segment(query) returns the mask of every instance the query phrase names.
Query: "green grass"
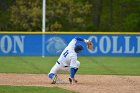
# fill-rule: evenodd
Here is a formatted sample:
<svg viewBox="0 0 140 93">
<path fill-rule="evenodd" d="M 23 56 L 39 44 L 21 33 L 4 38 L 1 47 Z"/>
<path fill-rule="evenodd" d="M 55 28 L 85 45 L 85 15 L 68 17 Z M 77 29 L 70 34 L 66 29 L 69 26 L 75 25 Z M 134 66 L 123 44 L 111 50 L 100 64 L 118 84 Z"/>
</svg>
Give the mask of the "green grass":
<svg viewBox="0 0 140 93">
<path fill-rule="evenodd" d="M 78 74 L 96 74 L 101 75 L 105 74 L 118 75 L 140 75 L 140 57 L 78 57 L 78 59 L 81 63 L 81 65 L 79 69 Z M 0 73 L 47 73 L 49 72 L 51 68 L 55 63 L 58 58 L 59 57 L 44 57 L 46 58 L 38 57 L 0 57 Z"/>
<path fill-rule="evenodd" d="M 69 91 L 55 87 L 31 87 L 27 86 L 29 87 L 24 86 L 20 87 L 22 86 L 0 86 L 0 93 L 74 93 L 76 92 Z"/>
<path fill-rule="evenodd" d="M 140 75 L 140 57 L 84 57 L 80 58 L 81 63 L 82 61 L 80 71 L 79 73 L 86 74 L 103 74 L 118 75 Z"/>
</svg>

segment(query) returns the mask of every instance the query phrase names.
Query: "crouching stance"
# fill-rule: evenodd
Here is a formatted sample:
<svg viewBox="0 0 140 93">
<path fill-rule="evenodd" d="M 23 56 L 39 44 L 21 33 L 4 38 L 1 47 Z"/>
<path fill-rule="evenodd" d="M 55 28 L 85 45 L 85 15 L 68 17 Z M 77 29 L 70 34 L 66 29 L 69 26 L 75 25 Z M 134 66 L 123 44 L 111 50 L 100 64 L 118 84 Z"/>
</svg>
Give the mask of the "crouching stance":
<svg viewBox="0 0 140 93">
<path fill-rule="evenodd" d="M 92 41 L 84 39 L 83 39 L 79 37 L 77 37 L 71 40 L 71 41 L 65 49 L 64 49 L 56 63 L 52 68 L 49 74 L 48 75 L 49 78 L 52 79 L 52 84 L 55 84 L 57 79 L 57 75 L 59 72 L 60 71 L 69 71 L 70 73 L 70 77 L 69 79 L 70 83 L 77 83 L 77 80 L 75 80 L 75 75 L 79 68 L 80 64 L 80 63 L 77 59 L 77 53 L 79 53 L 83 50 L 83 46 L 81 44 L 77 44 L 77 41 L 81 41 L 87 43 L 87 44 Z"/>
</svg>

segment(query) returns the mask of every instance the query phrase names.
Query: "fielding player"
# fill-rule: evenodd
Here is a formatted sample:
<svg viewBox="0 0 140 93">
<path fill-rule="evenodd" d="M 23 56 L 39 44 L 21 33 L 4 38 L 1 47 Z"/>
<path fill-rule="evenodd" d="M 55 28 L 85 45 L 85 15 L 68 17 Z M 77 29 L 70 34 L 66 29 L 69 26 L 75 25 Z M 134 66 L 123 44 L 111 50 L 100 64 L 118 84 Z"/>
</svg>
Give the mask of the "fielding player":
<svg viewBox="0 0 140 93">
<path fill-rule="evenodd" d="M 88 47 L 88 48 L 92 50 L 93 49 L 93 45 L 91 41 L 89 40 L 88 40 L 78 37 L 75 38 L 74 37 L 65 49 L 64 49 L 56 63 L 52 68 L 49 74 L 48 75 L 51 80 L 52 78 L 52 84 L 55 84 L 57 80 L 57 75 L 59 72 L 60 71 L 68 71 L 70 72 L 70 76 L 69 80 L 71 84 L 77 83 L 77 80 L 75 79 L 75 75 L 78 70 L 78 69 L 80 65 L 80 63 L 77 59 L 77 53 L 79 53 L 83 50 L 83 46 L 81 44 L 77 44 L 77 41 L 81 41 L 86 43 Z"/>
</svg>

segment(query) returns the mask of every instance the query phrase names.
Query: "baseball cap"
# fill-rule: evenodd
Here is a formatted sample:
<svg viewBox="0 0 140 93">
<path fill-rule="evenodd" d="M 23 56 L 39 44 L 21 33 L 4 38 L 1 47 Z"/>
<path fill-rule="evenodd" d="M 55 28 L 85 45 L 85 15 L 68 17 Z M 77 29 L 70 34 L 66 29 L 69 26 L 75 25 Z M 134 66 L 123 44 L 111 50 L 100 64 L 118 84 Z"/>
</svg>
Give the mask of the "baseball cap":
<svg viewBox="0 0 140 93">
<path fill-rule="evenodd" d="M 80 53 L 78 52 L 84 49 L 82 45 L 81 44 L 77 44 L 75 47 L 75 52 Z"/>
</svg>

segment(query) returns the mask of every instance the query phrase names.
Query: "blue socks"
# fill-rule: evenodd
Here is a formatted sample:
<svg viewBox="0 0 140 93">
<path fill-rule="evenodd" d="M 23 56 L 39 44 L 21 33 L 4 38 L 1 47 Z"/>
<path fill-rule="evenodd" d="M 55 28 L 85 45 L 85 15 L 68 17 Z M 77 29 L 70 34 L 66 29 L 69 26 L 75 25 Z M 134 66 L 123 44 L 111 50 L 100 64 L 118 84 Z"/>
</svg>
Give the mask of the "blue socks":
<svg viewBox="0 0 140 93">
<path fill-rule="evenodd" d="M 50 79 L 54 79 L 53 78 L 55 74 L 53 73 L 49 73 L 48 76 Z"/>
<path fill-rule="evenodd" d="M 70 68 L 70 77 L 73 78 L 74 78 L 75 75 L 78 69 L 79 68 Z"/>
</svg>

